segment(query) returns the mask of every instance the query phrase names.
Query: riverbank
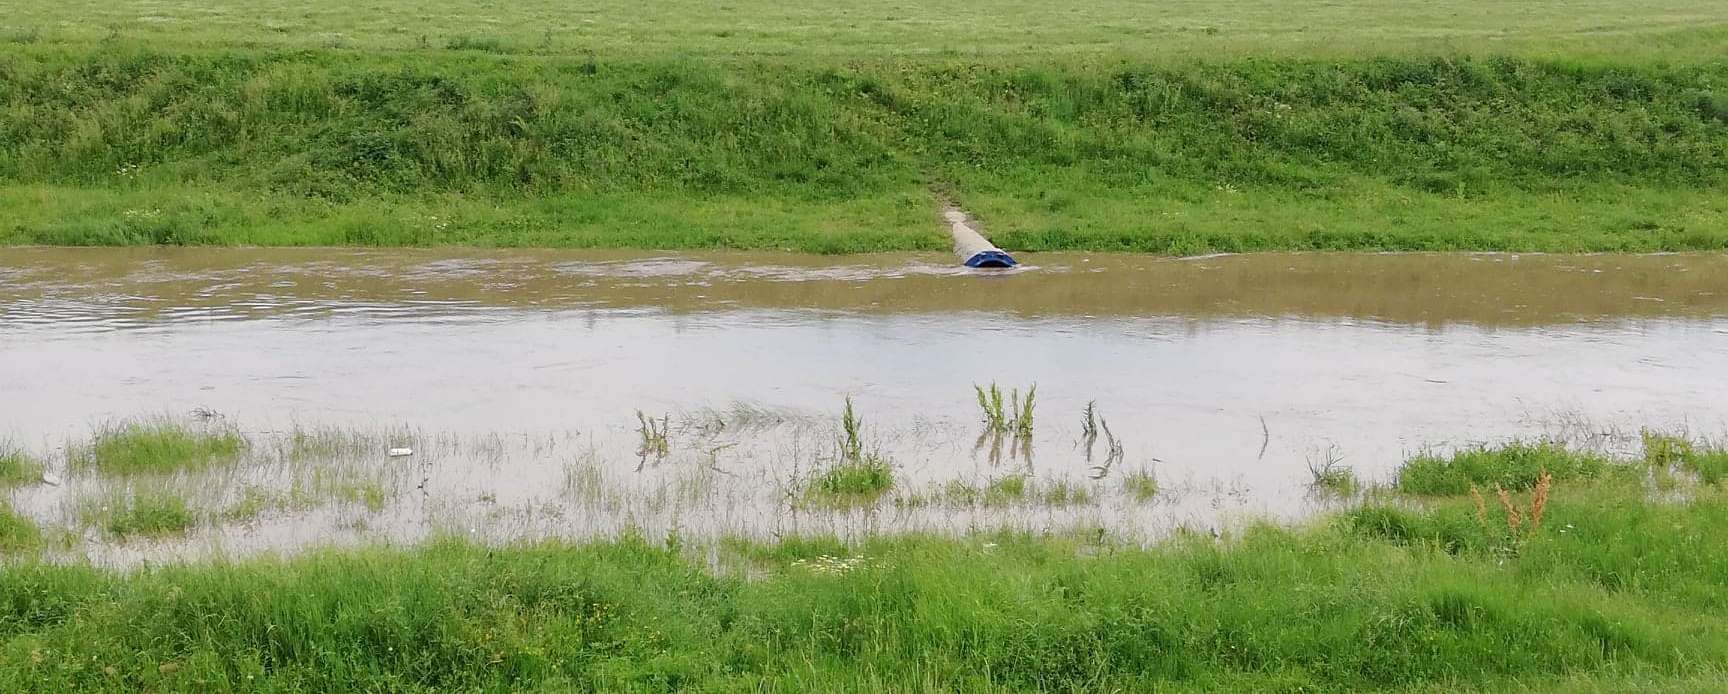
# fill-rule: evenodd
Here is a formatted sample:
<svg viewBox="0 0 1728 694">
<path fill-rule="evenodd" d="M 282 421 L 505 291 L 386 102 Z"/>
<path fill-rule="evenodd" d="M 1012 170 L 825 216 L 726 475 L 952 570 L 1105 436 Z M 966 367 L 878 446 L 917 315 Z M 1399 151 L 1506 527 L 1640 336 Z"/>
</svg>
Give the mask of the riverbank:
<svg viewBox="0 0 1728 694">
<path fill-rule="evenodd" d="M 1728 623 L 1721 618 L 1728 559 L 1711 549 L 1728 528 L 1722 453 L 1655 436 L 1640 459 L 1616 461 L 1550 447 L 1516 446 L 1410 461 L 1392 482 L 1344 510 L 1296 528 L 1254 524 L 1214 536 L 1190 532 L 1150 546 L 1121 543 L 1107 529 L 1059 534 L 884 535 L 849 544 L 821 537 L 690 545 L 673 536 L 484 547 L 454 538 L 420 546 L 315 551 L 290 557 L 159 566 L 123 572 L 20 562 L 0 575 L 0 680 L 10 690 L 177 688 L 272 690 L 444 689 L 715 690 L 1105 690 L 1117 688 L 1437 691 L 1464 688 L 1528 691 L 1697 691 L 1728 683 Z"/>
<path fill-rule="evenodd" d="M 936 214 L 939 193 L 980 218 L 993 241 L 1011 250 L 1111 250 L 1183 255 L 1222 251 L 1327 250 L 1681 251 L 1728 248 L 1728 68 L 1705 56 L 1589 58 L 1459 52 L 1333 57 L 1282 54 L 1202 60 L 1118 55 L 862 58 L 520 53 L 433 47 L 417 50 L 157 46 L 120 40 L 102 44 L 27 42 L 0 46 L 6 68 L 0 90 L 0 244 L 483 246 L 781 249 L 825 253 L 941 249 L 948 243 Z"/>
</svg>

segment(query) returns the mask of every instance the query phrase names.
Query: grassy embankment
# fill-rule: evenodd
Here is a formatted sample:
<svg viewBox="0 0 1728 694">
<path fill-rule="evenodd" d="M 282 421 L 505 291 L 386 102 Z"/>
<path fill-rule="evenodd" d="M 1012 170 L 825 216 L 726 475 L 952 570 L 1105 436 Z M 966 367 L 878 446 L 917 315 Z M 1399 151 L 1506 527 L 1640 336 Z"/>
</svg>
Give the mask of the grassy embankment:
<svg viewBox="0 0 1728 694">
<path fill-rule="evenodd" d="M 0 244 L 472 245 L 783 248 L 827 252 L 943 248 L 931 191 L 943 191 L 982 217 L 997 242 L 1015 249 L 1095 249 L 1185 253 L 1282 249 L 1680 250 L 1728 248 L 1728 8 L 1695 1 L 1523 5 L 1462 0 L 1414 5 L 1260 2 L 1159 7 L 1115 0 L 1076 10 L 1004 0 L 950 6 L 865 3 L 842 12 L 784 9 L 777 4 L 597 3 L 573 14 L 545 1 L 486 8 L 450 3 L 357 7 L 332 3 L 161 3 L 139 8 L 29 1 L 0 27 Z"/>
<path fill-rule="evenodd" d="M 17 560 L 0 575 L 0 687 L 8 691 L 122 690 L 417 691 L 715 691 L 1110 691 L 1167 690 L 1346 691 L 1358 690 L 1705 691 L 1728 686 L 1728 556 L 1717 550 L 1728 527 L 1728 454 L 1677 439 L 1649 437 L 1642 460 L 1618 461 L 1548 445 L 1519 445 L 1410 460 L 1389 488 L 1372 491 L 1356 506 L 1302 528 L 1249 527 L 1217 541 L 1206 535 L 1181 536 L 1151 547 L 1122 546 L 1103 532 L 1061 536 L 879 537 L 851 546 L 830 539 L 790 538 L 772 544 L 732 541 L 708 549 L 634 538 L 595 543 L 481 547 L 454 540 L 413 549 L 330 550 L 286 558 L 154 567 L 127 572 Z M 0 551 L 17 553 L 34 537 L 28 521 L 0 512 Z"/>
</svg>

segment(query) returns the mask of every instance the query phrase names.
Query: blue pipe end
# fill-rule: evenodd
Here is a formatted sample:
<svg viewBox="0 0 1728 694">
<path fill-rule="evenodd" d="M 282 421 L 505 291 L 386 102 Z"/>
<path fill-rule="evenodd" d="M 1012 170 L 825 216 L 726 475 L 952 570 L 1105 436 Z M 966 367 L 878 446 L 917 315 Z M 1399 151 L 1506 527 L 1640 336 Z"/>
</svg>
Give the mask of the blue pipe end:
<svg viewBox="0 0 1728 694">
<path fill-rule="evenodd" d="M 965 260 L 963 264 L 967 267 L 974 268 L 1004 268 L 1013 267 L 1018 264 L 1012 257 L 1005 252 L 998 250 L 987 250 L 975 254 Z"/>
</svg>

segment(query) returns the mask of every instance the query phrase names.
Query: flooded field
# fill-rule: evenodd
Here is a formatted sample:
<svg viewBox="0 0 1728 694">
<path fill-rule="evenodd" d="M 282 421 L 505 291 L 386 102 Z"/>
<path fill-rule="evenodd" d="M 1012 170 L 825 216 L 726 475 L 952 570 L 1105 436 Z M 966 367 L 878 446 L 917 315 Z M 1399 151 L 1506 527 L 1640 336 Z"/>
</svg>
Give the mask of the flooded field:
<svg viewBox="0 0 1728 694">
<path fill-rule="evenodd" d="M 1372 483 L 1420 451 L 1548 436 L 1586 447 L 1633 446 L 1643 425 L 1708 437 L 1728 431 L 1728 256 L 1404 255 L 1264 255 L 1169 260 L 1134 256 L 1033 255 L 1015 272 L 964 271 L 944 255 L 842 257 L 684 253 L 659 257 L 595 252 L 12 248 L 0 252 L 0 437 L 43 461 L 58 484 L 26 484 L 11 492 L 17 508 L 64 532 L 63 552 L 114 561 L 457 533 L 495 539 L 643 531 L 708 536 L 917 529 L 1100 527 L 1145 536 L 1260 517 L 1295 518 L 1338 501 L 1312 486 L 1314 468 L 1345 467 Z M 124 421 L 240 438 L 239 447 L 199 470 L 120 474 L 76 462 Z M 181 498 L 195 523 L 185 536 L 123 533 L 102 514 L 154 495 Z M 987 430 L 975 387 L 996 383 L 1008 398 L 1037 386 L 1029 426 Z M 886 490 L 839 499 L 813 492 L 835 468 L 868 461 L 888 470 Z M 849 437 L 841 417 L 849 397 L 861 423 Z"/>
</svg>

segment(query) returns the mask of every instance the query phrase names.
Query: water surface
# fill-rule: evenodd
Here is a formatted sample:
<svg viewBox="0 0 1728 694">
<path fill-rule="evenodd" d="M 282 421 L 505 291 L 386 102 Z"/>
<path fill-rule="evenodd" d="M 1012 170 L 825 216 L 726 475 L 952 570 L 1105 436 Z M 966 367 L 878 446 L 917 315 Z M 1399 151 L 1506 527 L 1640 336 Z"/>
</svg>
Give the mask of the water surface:
<svg viewBox="0 0 1728 694">
<path fill-rule="evenodd" d="M 734 253 L 624 254 L 620 252 L 276 249 L 12 249 L 0 253 L 0 432 L 48 456 L 104 420 L 210 411 L 266 442 L 298 428 L 336 427 L 419 441 L 423 453 L 392 464 L 378 450 L 349 456 L 396 488 L 386 509 L 300 513 L 197 535 L 233 547 L 290 546 L 334 535 L 411 537 L 446 525 L 510 536 L 608 531 L 631 525 L 753 534 L 909 526 L 959 529 L 1005 523 L 1037 528 L 1081 524 L 1148 530 L 1254 515 L 1296 517 L 1322 504 L 1305 490 L 1309 462 L 1335 458 L 1369 479 L 1386 479 L 1400 460 L 1417 451 L 1548 435 L 1596 446 L 1648 425 L 1713 435 L 1723 430 L 1728 368 L 1728 256 L 1270 255 L 1178 259 L 1072 254 L 1029 255 L 1020 271 L 984 273 L 956 268 L 945 254 L 824 257 Z M 802 479 L 833 460 L 835 417 L 848 396 L 865 416 L 868 446 L 894 461 L 904 491 L 959 481 L 979 485 L 1012 473 L 1092 485 L 1098 500 L 1078 508 L 968 509 L 893 506 L 843 513 L 812 513 L 786 501 Z M 973 384 L 1038 385 L 1036 433 L 1029 447 L 980 441 Z M 567 484 L 572 464 L 599 468 L 618 498 L 703 487 L 677 503 L 574 502 Z M 1123 458 L 1108 465 L 1084 444 L 1079 413 L 1091 401 L 1123 443 Z M 665 461 L 638 457 L 637 410 L 674 423 L 673 452 Z M 1169 492 L 1150 505 L 1119 498 L 1112 481 L 1127 470 L 1154 472 Z M 82 483 L 68 485 L 20 492 L 20 502 L 45 518 L 64 517 Z M 241 474 L 210 483 L 213 504 L 230 503 L 242 485 L 275 478 Z"/>
</svg>

